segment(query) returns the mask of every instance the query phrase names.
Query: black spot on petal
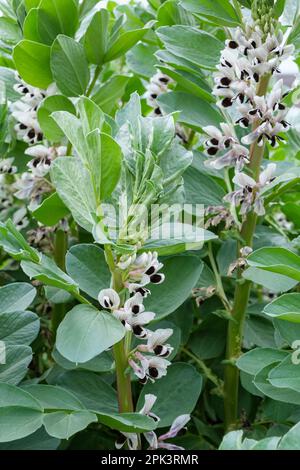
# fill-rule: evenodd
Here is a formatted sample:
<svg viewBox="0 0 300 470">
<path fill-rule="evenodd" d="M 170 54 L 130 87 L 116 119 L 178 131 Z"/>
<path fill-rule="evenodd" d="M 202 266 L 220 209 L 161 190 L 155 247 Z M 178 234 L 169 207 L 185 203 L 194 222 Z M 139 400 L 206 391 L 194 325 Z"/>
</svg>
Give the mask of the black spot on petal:
<svg viewBox="0 0 300 470">
<path fill-rule="evenodd" d="M 149 373 L 150 377 L 155 378 L 157 378 L 159 374 L 158 375 L 158 370 L 154 367 L 150 367 L 149 369 Z"/>
<path fill-rule="evenodd" d="M 229 48 L 233 49 L 237 49 L 239 46 L 239 45 L 236 41 L 232 40 L 228 43 Z"/>
</svg>

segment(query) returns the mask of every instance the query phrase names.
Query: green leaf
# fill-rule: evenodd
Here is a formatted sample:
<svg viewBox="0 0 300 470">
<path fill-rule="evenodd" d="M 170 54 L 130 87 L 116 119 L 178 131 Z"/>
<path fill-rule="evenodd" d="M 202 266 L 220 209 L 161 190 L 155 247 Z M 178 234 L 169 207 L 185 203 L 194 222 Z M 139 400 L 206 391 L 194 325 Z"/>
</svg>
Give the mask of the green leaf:
<svg viewBox="0 0 300 470">
<path fill-rule="evenodd" d="M 203 100 L 209 103 L 214 103 L 216 99 L 212 96 L 211 91 L 203 78 L 199 76 L 199 74 L 187 72 L 188 71 L 177 71 L 165 66 L 160 66 L 160 71 L 164 73 L 177 82 L 177 83 L 184 92 L 190 93 Z"/>
<path fill-rule="evenodd" d="M 74 280 L 62 271 L 55 263 L 53 259 L 43 254 L 40 264 L 28 261 L 24 261 L 20 264 L 23 270 L 31 279 L 36 279 L 47 285 L 53 286 L 67 291 L 72 293 L 78 291 L 78 287 Z"/>
<path fill-rule="evenodd" d="M 39 263 L 40 257 L 39 252 L 30 246 L 19 231 L 15 227 L 11 220 L 8 220 L 5 225 L 0 222 L 0 246 L 9 254 L 15 259 L 20 260 L 31 260 Z"/>
<path fill-rule="evenodd" d="M 64 372 L 58 376 L 56 381 L 58 385 L 69 391 L 78 398 L 83 405 L 88 409 L 96 413 L 118 413 L 118 407 L 117 394 L 115 389 L 101 378 L 99 375 L 89 371 L 81 371 L 77 370 L 75 371 L 70 371 Z"/>
<path fill-rule="evenodd" d="M 12 69 L 6 67 L 0 66 L 0 70 L 1 82 L 4 83 L 5 87 L 6 98 L 12 102 L 16 101 L 20 98 L 20 94 L 14 90 L 13 86 L 14 86 L 16 82 L 15 77 L 15 71 Z"/>
<path fill-rule="evenodd" d="M 125 32 L 118 36 L 116 40 L 111 44 L 110 43 L 106 53 L 104 57 L 104 62 L 109 62 L 118 58 L 126 53 L 130 49 L 139 41 L 140 41 L 150 28 L 146 28 L 141 29 L 131 30 Z"/>
<path fill-rule="evenodd" d="M 17 311 L 13 312 L 6 313 L 0 313 L 0 340 L 4 341 L 7 346 L 7 344 L 20 345 L 29 345 L 37 336 L 39 331 L 40 325 L 39 319 L 37 315 L 31 312 L 27 311 Z"/>
<path fill-rule="evenodd" d="M 58 376 L 57 383 L 77 396 L 87 409 L 97 414 L 98 421 L 114 429 L 124 432 L 140 432 L 152 430 L 156 427 L 156 423 L 151 419 L 138 413 L 118 413 L 118 404 L 116 391 L 98 375 L 87 371 L 68 371 Z"/>
<path fill-rule="evenodd" d="M 210 240 L 218 237 L 213 233 L 203 229 L 194 227 L 192 230 L 190 225 L 185 224 L 185 225 L 177 223 L 171 226 L 168 224 L 163 224 L 155 230 L 152 230 L 150 239 L 143 245 L 143 249 L 147 249 L 151 251 L 155 251 L 162 256 L 173 255 L 185 252 L 191 250 L 201 249 L 204 243 Z M 170 232 L 171 235 L 173 226 L 177 227 L 182 235 L 178 238 L 173 237 L 161 239 L 160 235 L 166 227 L 166 233 Z"/>
<path fill-rule="evenodd" d="M 0 31 L 1 41 L 2 41 L 8 44 L 12 44 L 14 45 L 19 42 L 22 38 L 22 35 L 21 30 L 17 22 L 10 18 L 6 17 L 1 17 L 0 20 Z"/>
<path fill-rule="evenodd" d="M 248 308 L 248 316 L 246 320 L 244 336 L 244 343 L 246 348 L 250 348 L 254 345 L 261 347 L 268 347 L 273 348 L 277 346 L 274 336 L 274 327 L 273 323 L 271 319 L 267 317 L 261 312 L 262 306 L 258 305 L 257 310 L 255 305 L 253 305 Z"/>
<path fill-rule="evenodd" d="M 0 442 L 7 442 L 12 441 L 23 438 L 33 433 L 42 426 L 42 412 L 36 409 L 29 408 L 17 406 L 9 406 L 0 408 Z"/>
<path fill-rule="evenodd" d="M 280 437 L 274 436 L 275 437 L 271 437 L 262 439 L 255 444 L 251 449 L 256 451 L 259 450 L 277 450 L 277 447 L 280 440 Z"/>
<path fill-rule="evenodd" d="M 30 408 L 40 411 L 43 411 L 39 404 L 38 401 L 27 392 L 23 391 L 22 389 L 12 385 L 0 383 L 0 408 L 10 406 L 16 406 Z"/>
<path fill-rule="evenodd" d="M 228 433 L 224 436 L 219 448 L 219 450 L 240 450 L 242 446 L 243 431 L 241 430 L 237 430 L 239 431 L 232 431 Z"/>
<path fill-rule="evenodd" d="M 38 6 L 39 13 L 42 15 L 38 18 L 39 20 L 38 29 L 42 37 L 46 32 L 49 36 L 49 45 L 53 42 L 58 34 L 62 34 L 73 37 L 76 31 L 78 24 L 78 8 L 77 1 L 73 0 L 64 0 L 63 2 L 60 0 L 41 0 Z M 42 25 L 40 20 L 44 20 L 47 24 Z"/>
<path fill-rule="evenodd" d="M 275 6 L 274 9 L 274 13 L 276 18 L 280 18 L 285 8 L 285 6 L 286 0 L 276 0 Z"/>
<path fill-rule="evenodd" d="M 51 178 L 55 185 L 58 194 L 64 203 L 70 210 L 76 222 L 85 229 L 90 232 L 92 232 L 95 221 L 95 216 L 97 208 L 94 192 L 92 188 L 91 179 L 89 174 L 78 159 L 62 157 L 55 160 L 51 166 Z"/>
<path fill-rule="evenodd" d="M 300 281 L 300 257 L 291 251 L 284 248 L 274 247 L 270 247 L 266 248 L 262 248 L 256 251 L 250 255 L 247 259 L 248 265 L 258 267 L 261 269 L 272 272 L 281 274 L 289 277 L 298 281 Z"/>
<path fill-rule="evenodd" d="M 157 30 L 157 34 L 167 50 L 177 56 L 184 58 L 201 67 L 207 69 L 214 69 L 219 61 L 221 52 L 224 46 L 223 43 L 207 32 L 201 31 L 193 27 L 180 25 L 162 27 Z"/>
<path fill-rule="evenodd" d="M 38 120 L 42 130 L 45 137 L 51 141 L 56 142 L 60 142 L 64 136 L 64 134 L 54 120 L 51 114 L 56 111 L 66 111 L 72 114 L 76 115 L 76 111 L 74 106 L 72 102 L 66 97 L 62 95 L 55 95 L 48 97 L 43 101 L 39 107 L 37 112 Z"/>
<path fill-rule="evenodd" d="M 251 350 L 239 357 L 236 363 L 237 367 L 241 370 L 251 375 L 256 375 L 260 370 L 269 365 L 277 361 L 281 361 L 287 357 L 288 353 L 285 351 L 269 348 L 256 348 Z"/>
<path fill-rule="evenodd" d="M 278 446 L 278 450 L 300 450 L 299 431 L 300 433 L 300 423 L 298 423 L 292 427 L 282 438 Z"/>
<path fill-rule="evenodd" d="M 101 289 L 107 288 L 110 284 L 111 275 L 106 262 L 103 250 L 98 246 L 90 244 L 80 244 L 72 247 L 68 252 L 66 258 L 66 268 L 69 275 L 78 283 L 79 288 L 96 300 Z"/>
<path fill-rule="evenodd" d="M 49 286 L 45 286 L 45 295 L 49 302 L 53 304 L 61 304 L 66 303 L 66 304 L 73 301 L 73 295 L 61 289 L 54 287 Z"/>
<path fill-rule="evenodd" d="M 55 226 L 58 222 L 69 214 L 69 211 L 57 194 L 57 192 L 55 192 L 49 196 L 45 199 L 42 202 L 37 208 L 35 208 L 32 214 L 36 220 L 40 222 L 46 226 Z"/>
<path fill-rule="evenodd" d="M 89 411 L 73 411 L 71 412 L 57 411 L 44 415 L 43 423 L 48 434 L 54 437 L 61 439 L 69 439 L 71 436 L 84 429 L 93 422 L 97 422 L 97 416 Z"/>
<path fill-rule="evenodd" d="M 184 9 L 180 3 L 176 0 L 166 0 L 160 7 L 157 12 L 158 26 L 163 26 L 167 25 L 169 26 L 179 24 L 195 25 L 195 21 L 192 15 Z"/>
<path fill-rule="evenodd" d="M 53 119 L 70 142 L 80 157 L 82 161 L 85 161 L 87 152 L 87 148 L 83 131 L 82 126 L 79 119 L 74 115 L 69 112 L 65 111 L 57 111 L 50 114 Z"/>
<path fill-rule="evenodd" d="M 30 347 L 22 345 L 7 344 L 5 347 L 5 364 L 0 364 L 0 382 L 4 382 L 10 384 L 17 385 L 23 379 L 27 372 L 27 368 L 32 360 L 32 351 Z"/>
<path fill-rule="evenodd" d="M 34 299 L 36 295 L 36 289 L 31 285 L 27 283 L 21 282 L 13 283 L 5 285 L 7 286 L 0 287 L 0 313 L 4 312 L 7 313 L 25 310 L 30 306 Z"/>
<path fill-rule="evenodd" d="M 109 11 L 105 9 L 101 9 L 95 13 L 86 31 L 84 38 L 84 46 L 86 53 L 87 58 L 90 63 L 100 65 L 103 63 L 104 57 L 107 49 L 108 39 L 108 32 L 109 20 L 110 16 Z"/>
<path fill-rule="evenodd" d="M 122 339 L 125 333 L 125 330 L 122 324 L 110 314 L 103 311 L 99 311 L 93 307 L 88 305 L 78 305 L 69 311 L 57 330 L 57 337 L 56 346 L 59 352 L 70 361 L 77 363 L 83 363 L 93 358 L 113 345 Z"/>
<path fill-rule="evenodd" d="M 77 106 L 80 114 L 81 125 L 83 130 L 83 135 L 86 136 L 93 131 L 98 129 L 99 130 L 101 129 L 104 121 L 104 113 L 94 101 L 84 96 L 79 99 Z"/>
<path fill-rule="evenodd" d="M 13 53 L 13 58 L 17 70 L 24 81 L 33 86 L 44 89 L 48 87 L 53 81 L 52 73 L 50 67 L 50 47 L 30 40 L 22 40 L 15 46 Z"/>
<path fill-rule="evenodd" d="M 71 38 L 63 35 L 58 35 L 51 48 L 51 68 L 55 82 L 62 93 L 68 96 L 78 96 L 85 93 L 90 78 L 88 65 L 83 46 Z"/>
<path fill-rule="evenodd" d="M 184 8 L 190 12 L 198 14 L 202 17 L 206 18 L 210 21 L 218 25 L 231 26 L 237 26 L 240 22 L 236 10 L 231 4 L 228 0 L 201 0 L 201 3 L 197 0 L 181 0 L 180 3 Z"/>
<path fill-rule="evenodd" d="M 93 101 L 98 104 L 101 109 L 106 113 L 109 114 L 112 112 L 116 105 L 123 96 L 130 77 L 126 75 L 120 75 L 116 74 L 99 87 L 99 88 L 96 92 L 92 97 Z"/>
<path fill-rule="evenodd" d="M 156 72 L 156 68 L 157 60 L 154 55 L 158 48 L 149 44 L 139 43 L 132 48 L 127 52 L 126 57 L 126 61 L 127 65 L 131 71 L 140 76 L 148 79 L 152 77 Z"/>
<path fill-rule="evenodd" d="M 197 330 L 193 332 L 189 341 L 189 346 L 195 355 L 196 354 L 202 360 L 215 358 L 221 356 L 225 349 L 226 330 L 228 326 L 228 322 L 221 318 L 210 315 L 202 321 L 200 325 Z"/>
<path fill-rule="evenodd" d="M 147 416 L 136 413 L 120 413 L 115 415 L 111 414 L 98 413 L 97 416 L 99 421 L 110 428 L 115 429 L 121 432 L 137 433 L 141 433 L 154 430 L 157 425 L 155 421 Z"/>
<path fill-rule="evenodd" d="M 121 149 L 114 139 L 107 134 L 101 133 L 101 170 L 100 193 L 100 200 L 102 201 L 108 198 L 111 194 L 115 188 L 119 180 L 121 172 L 122 154 Z"/>
<path fill-rule="evenodd" d="M 180 112 L 178 119 L 178 121 L 199 131 L 202 131 L 202 128 L 209 125 L 213 125 L 218 126 L 222 119 L 221 115 L 215 106 L 196 96 L 183 92 L 173 91 L 171 92 L 165 93 L 159 96 L 157 100 L 164 112 L 169 114 L 178 111 Z"/>
<path fill-rule="evenodd" d="M 243 278 L 244 278 L 262 286 L 274 293 L 283 292 L 287 291 L 291 289 L 297 285 L 297 281 L 293 280 L 288 277 L 283 275 L 270 272 L 265 272 L 267 271 L 254 267 L 249 267 L 243 274 Z"/>
<path fill-rule="evenodd" d="M 137 410 L 141 409 L 144 404 L 144 400 L 145 394 L 154 394 L 157 398 L 152 410 L 160 419 L 158 423 L 158 427 L 166 427 L 172 424 L 173 420 L 180 415 L 185 414 L 190 414 L 193 410 L 198 400 L 202 387 L 202 376 L 198 373 L 194 367 L 188 364 L 180 363 L 175 363 L 168 367 L 167 376 L 163 377 L 154 383 L 148 382 L 143 388 L 137 404 Z"/>
<path fill-rule="evenodd" d="M 278 361 L 263 368 L 255 375 L 254 380 L 254 385 L 265 395 L 273 399 L 273 400 L 277 400 L 286 403 L 290 403 L 300 405 L 300 393 L 287 388 L 277 388 L 270 384 L 269 379 L 269 375 L 274 367 L 278 366 Z"/>
<path fill-rule="evenodd" d="M 300 336 L 300 324 L 286 321 L 281 321 L 283 320 L 274 318 L 273 321 L 276 331 L 285 342 L 291 346 L 295 342 L 293 341 L 299 340 Z"/>
<path fill-rule="evenodd" d="M 165 280 L 162 284 L 151 286 L 151 295 L 145 301 L 145 306 L 148 311 L 152 311 L 156 313 L 156 320 L 163 318 L 174 311 L 187 299 L 200 276 L 203 266 L 199 261 L 197 257 L 191 256 L 180 256 L 176 257 L 171 257 L 165 260 L 163 269 L 162 270 L 165 276 Z"/>
<path fill-rule="evenodd" d="M 83 410 L 84 408 L 83 404 L 80 401 L 75 395 L 61 387 L 57 386 L 49 385 L 34 384 L 32 385 L 25 385 L 23 389 L 36 399 L 42 408 L 48 411 L 53 410 Z"/>
<path fill-rule="evenodd" d="M 60 444 L 60 440 L 50 437 L 43 428 L 41 428 L 29 436 L 6 443 L 0 444 L 0 450 L 9 450 L 13 451 L 18 450 L 26 450 L 30 451 L 35 450 L 56 450 Z"/>
<path fill-rule="evenodd" d="M 203 174 L 199 171 L 190 166 L 184 174 L 184 184 L 186 195 L 186 204 L 191 204 L 221 205 L 225 193 L 224 189 L 212 178 L 208 176 Z"/>
<path fill-rule="evenodd" d="M 105 372 L 112 371 L 113 367 L 113 360 L 112 356 L 110 352 L 104 352 L 89 361 L 83 363 L 77 364 L 73 362 L 69 361 L 65 358 L 55 349 L 52 354 L 53 358 L 58 365 L 63 368 L 67 370 L 86 370 L 94 372 Z"/>
<path fill-rule="evenodd" d="M 298 372 L 297 365 L 293 360 L 293 355 L 291 354 L 284 359 L 282 361 L 279 365 L 272 369 L 269 375 L 269 380 L 271 384 L 275 387 L 282 388 L 288 388 L 296 391 L 297 393 L 299 390 L 300 379 L 300 375 Z"/>
<path fill-rule="evenodd" d="M 24 0 L 25 6 L 28 13 L 31 8 L 35 8 L 38 7 L 39 4 L 41 0 Z"/>
<path fill-rule="evenodd" d="M 268 315 L 277 319 L 284 320 L 297 323 L 300 323 L 300 293 L 288 293 L 290 294 L 285 294 L 271 302 L 264 308 L 264 312 Z"/>
</svg>

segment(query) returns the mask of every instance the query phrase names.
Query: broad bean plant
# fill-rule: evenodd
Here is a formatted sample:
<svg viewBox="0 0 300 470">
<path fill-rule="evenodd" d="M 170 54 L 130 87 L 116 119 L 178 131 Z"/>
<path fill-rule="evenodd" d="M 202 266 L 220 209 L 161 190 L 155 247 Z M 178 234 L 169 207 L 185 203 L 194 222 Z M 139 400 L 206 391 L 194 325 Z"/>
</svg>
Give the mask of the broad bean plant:
<svg viewBox="0 0 300 470">
<path fill-rule="evenodd" d="M 0 0 L 0 13 L 0 449 L 105 450 L 267 450 L 300 449 L 300 222 L 299 109 L 300 9 L 299 0 L 132 0 L 127 2 L 87 0 Z"/>
</svg>

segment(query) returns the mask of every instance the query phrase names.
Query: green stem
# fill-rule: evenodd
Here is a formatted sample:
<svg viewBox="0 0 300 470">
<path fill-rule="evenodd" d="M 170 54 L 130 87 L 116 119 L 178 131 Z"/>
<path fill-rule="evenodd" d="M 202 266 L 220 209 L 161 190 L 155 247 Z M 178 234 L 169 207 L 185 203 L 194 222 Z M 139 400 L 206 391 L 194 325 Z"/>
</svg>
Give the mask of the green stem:
<svg viewBox="0 0 300 470">
<path fill-rule="evenodd" d="M 238 409 L 239 371 L 234 363 L 241 354 L 245 318 L 249 300 L 251 286 L 251 282 L 242 278 L 242 272 L 239 271 L 236 284 L 232 314 L 234 321 L 229 321 L 228 327 L 226 361 L 224 380 L 224 394 L 225 430 L 228 431 L 237 427 Z M 256 143 L 251 145 L 249 169 L 254 179 L 258 181 L 260 173 L 260 168 L 264 152 L 264 145 L 260 146 Z M 242 224 L 241 235 L 244 246 L 252 246 L 254 233 L 256 228 L 257 216 L 253 211 L 247 214 L 246 221 Z M 267 75 L 262 78 L 259 84 L 257 93 L 260 97 L 266 94 L 270 77 Z M 254 125 L 254 130 L 260 123 L 258 120 Z"/>
<path fill-rule="evenodd" d="M 94 75 L 89 87 L 87 91 L 86 96 L 89 97 L 95 85 L 100 74 L 102 67 L 98 65 L 95 69 Z"/>
<path fill-rule="evenodd" d="M 55 234 L 54 253 L 54 257 L 55 261 L 59 268 L 65 271 L 65 257 L 67 250 L 68 240 L 68 236 L 66 232 L 60 229 L 58 229 Z M 52 314 L 51 320 L 51 324 L 53 341 L 55 341 L 56 333 L 57 329 L 59 325 L 63 319 L 66 313 L 66 304 L 55 304 Z"/>
<path fill-rule="evenodd" d="M 131 337 L 130 333 L 127 333 L 124 339 L 117 343 L 113 346 L 117 383 L 117 392 L 118 396 L 119 412 L 133 412 L 133 406 L 130 375 L 126 373 L 128 366 L 128 354 L 127 352 L 130 348 L 130 341 Z M 114 264 L 112 267 L 112 255 L 109 247 L 105 245 L 106 258 L 112 274 L 112 286 L 117 292 L 121 292 L 123 288 L 123 285 L 120 273 L 116 270 Z"/>
</svg>

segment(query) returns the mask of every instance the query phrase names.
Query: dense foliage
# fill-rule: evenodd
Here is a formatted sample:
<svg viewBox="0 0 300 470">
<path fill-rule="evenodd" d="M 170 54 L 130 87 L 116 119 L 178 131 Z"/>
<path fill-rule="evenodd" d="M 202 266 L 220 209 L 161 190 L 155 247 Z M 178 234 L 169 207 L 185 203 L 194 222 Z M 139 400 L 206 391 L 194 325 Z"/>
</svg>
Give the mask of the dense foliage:
<svg viewBox="0 0 300 470">
<path fill-rule="evenodd" d="M 127 2 L 87 0 L 0 0 L 0 259 L 0 449 L 190 449 L 300 449 L 300 221 L 300 197 L 298 71 L 300 56 L 300 0 L 156 0 Z"/>
</svg>

